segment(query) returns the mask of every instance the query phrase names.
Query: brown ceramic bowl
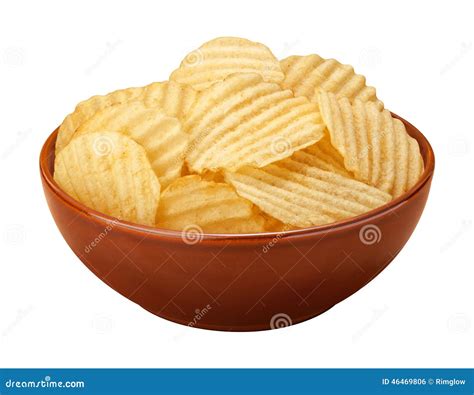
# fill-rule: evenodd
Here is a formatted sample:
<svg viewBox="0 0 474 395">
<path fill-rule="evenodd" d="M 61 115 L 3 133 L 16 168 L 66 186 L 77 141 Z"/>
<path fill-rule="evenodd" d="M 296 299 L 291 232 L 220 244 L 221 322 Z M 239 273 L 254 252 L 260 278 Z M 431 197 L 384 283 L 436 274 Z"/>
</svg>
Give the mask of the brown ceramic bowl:
<svg viewBox="0 0 474 395">
<path fill-rule="evenodd" d="M 86 266 L 110 287 L 154 314 L 177 323 L 214 330 L 242 331 L 263 330 L 295 324 L 319 315 L 357 291 L 370 281 L 388 265 L 402 249 L 414 230 L 425 206 L 434 170 L 434 154 L 429 142 L 415 127 L 400 118 L 405 124 L 410 135 L 418 141 L 425 164 L 425 170 L 420 180 L 410 191 L 387 204 L 363 215 L 333 224 L 286 232 L 282 234 L 272 233 L 228 235 L 218 234 L 204 234 L 200 240 L 185 240 L 180 232 L 144 226 L 118 220 L 84 206 L 61 190 L 53 179 L 54 148 L 57 135 L 57 130 L 45 141 L 40 158 L 40 169 L 45 196 L 54 219 L 64 238 L 73 251 Z"/>
</svg>

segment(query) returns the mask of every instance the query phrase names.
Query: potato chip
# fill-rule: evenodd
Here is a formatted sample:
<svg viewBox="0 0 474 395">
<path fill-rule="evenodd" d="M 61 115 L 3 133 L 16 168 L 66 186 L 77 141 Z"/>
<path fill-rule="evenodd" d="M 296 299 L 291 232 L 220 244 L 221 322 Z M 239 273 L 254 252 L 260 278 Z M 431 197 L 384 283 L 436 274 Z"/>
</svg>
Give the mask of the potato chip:
<svg viewBox="0 0 474 395">
<path fill-rule="evenodd" d="M 145 148 L 152 167 L 159 179 L 160 183 L 163 188 L 176 179 L 180 177 L 189 140 L 189 136 L 182 131 L 180 122 L 175 118 L 167 116 L 154 108 L 150 108 L 140 101 L 130 102 L 107 107 L 96 113 L 78 128 L 74 136 L 101 131 L 111 131 L 121 133 L 130 137 Z"/>
<path fill-rule="evenodd" d="M 370 184 L 397 197 L 415 184 L 423 171 L 423 163 L 417 142 L 409 136 L 402 122 L 393 118 L 388 110 L 380 111 L 374 103 L 356 100 L 351 104 L 348 98 L 337 98 L 333 93 L 320 92 L 319 104 L 323 117 L 328 128 L 333 146 L 340 152 L 344 159 L 345 166 L 348 170 L 352 171 L 357 179 Z"/>
<path fill-rule="evenodd" d="M 297 158 L 291 157 L 259 169 L 248 166 L 240 169 L 236 172 L 225 171 L 226 180 L 234 186 L 238 194 L 254 203 L 264 212 L 285 223 L 298 227 L 306 227 L 331 223 L 340 220 L 362 214 L 386 203 L 391 199 L 390 195 L 356 180 L 307 164 Z"/>
<path fill-rule="evenodd" d="M 177 118 L 178 120 L 182 121 L 196 99 L 197 91 L 190 86 L 173 81 L 166 81 L 164 82 L 159 82 L 148 85 L 144 88 L 144 92 L 141 98 L 148 107 L 157 109 L 163 111 L 166 115 Z"/>
<path fill-rule="evenodd" d="M 124 103 L 140 97 L 143 92 L 142 88 L 129 88 L 114 91 L 106 95 L 97 95 L 79 103 L 76 107 L 73 113 L 66 116 L 66 117 L 60 126 L 56 143 L 56 152 L 58 152 L 64 148 L 71 140 L 78 127 L 95 113 L 110 105 Z"/>
<path fill-rule="evenodd" d="M 323 90 L 333 93 L 338 97 L 346 97 L 350 100 L 372 101 L 376 103 L 379 108 L 383 108 L 383 103 L 377 99 L 375 88 L 366 85 L 365 77 L 355 73 L 352 66 L 342 64 L 334 59 L 324 59 L 316 54 L 304 56 L 290 56 L 280 62 L 285 78 L 281 84 L 283 88 L 293 90 L 295 96 L 303 96 L 308 98 L 311 102 L 318 103 L 318 91 Z"/>
<path fill-rule="evenodd" d="M 337 150 L 332 145 L 330 139 L 328 130 L 326 128 L 324 137 L 316 143 L 300 151 L 296 151 L 293 155 L 293 159 L 297 160 L 310 166 L 317 167 L 323 170 L 334 172 L 346 177 L 352 177 L 352 175 L 345 167 L 343 158 Z"/>
<path fill-rule="evenodd" d="M 184 125 L 184 130 L 192 136 L 186 159 L 189 167 L 192 171 L 200 173 L 206 169 L 214 171 L 221 169 L 234 170 L 245 165 L 260 167 L 289 156 L 294 152 L 313 144 L 322 138 L 324 127 L 317 106 L 303 97 L 295 98 L 290 90 L 282 90 L 278 84 L 265 82 L 260 75 L 253 73 L 237 73 L 201 92 L 186 119 Z"/>
<path fill-rule="evenodd" d="M 257 73 L 262 76 L 264 81 L 278 83 L 282 81 L 284 76 L 278 61 L 272 53 L 265 45 L 240 38 L 230 37 L 220 37 L 205 43 L 201 47 L 187 55 L 181 63 L 179 68 L 172 73 L 169 79 L 182 83 L 188 84 L 197 90 L 202 90 L 207 88 L 217 81 L 222 81 L 229 75 L 238 72 L 244 72 Z"/>
<path fill-rule="evenodd" d="M 119 219 L 147 225 L 154 225 L 160 192 L 160 184 L 150 165 L 144 149 L 131 139 L 119 133 L 105 132 L 84 134 L 71 141 L 56 157 L 55 164 L 54 179 L 65 192 L 88 207 Z"/>
<path fill-rule="evenodd" d="M 203 180 L 199 175 L 191 175 L 180 178 L 168 186 L 162 193 L 156 219 L 157 225 L 159 227 L 177 230 L 190 230 L 211 233 L 247 233 L 260 232 L 264 230 L 264 218 L 258 214 L 252 203 L 238 196 L 232 187 L 226 184 Z"/>
<path fill-rule="evenodd" d="M 105 95 L 94 96 L 89 99 L 82 102 L 77 105 L 75 111 L 67 116 L 60 127 L 56 144 L 56 152 L 58 152 L 67 145 L 78 128 L 96 113 L 110 106 L 115 105 L 128 103 L 138 100 L 142 101 L 151 108 L 156 108 L 164 112 L 169 116 L 176 117 L 181 121 L 195 99 L 197 92 L 189 86 L 181 84 L 171 81 L 153 83 L 143 87 L 118 90 Z"/>
</svg>

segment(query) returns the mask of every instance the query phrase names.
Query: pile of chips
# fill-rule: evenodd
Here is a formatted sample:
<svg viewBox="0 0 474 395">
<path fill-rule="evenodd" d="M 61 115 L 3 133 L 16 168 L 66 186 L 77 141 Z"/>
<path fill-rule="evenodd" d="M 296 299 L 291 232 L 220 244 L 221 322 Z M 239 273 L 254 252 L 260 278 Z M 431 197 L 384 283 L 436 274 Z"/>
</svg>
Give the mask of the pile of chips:
<svg viewBox="0 0 474 395">
<path fill-rule="evenodd" d="M 56 143 L 55 180 L 66 193 L 91 208 L 122 220 L 167 229 L 184 230 L 194 227 L 208 233 L 250 233 L 279 231 L 328 224 L 365 213 L 403 194 L 417 182 L 423 171 L 423 162 L 417 141 L 409 136 L 402 122 L 394 118 L 377 97 L 375 89 L 366 85 L 365 78 L 355 73 L 352 67 L 317 55 L 294 56 L 278 61 L 265 45 L 240 38 L 222 37 L 208 42 L 186 56 L 167 81 L 154 83 L 143 87 L 118 90 L 103 96 L 95 96 L 78 104 L 74 112 L 67 116 L 60 127 Z"/>
</svg>

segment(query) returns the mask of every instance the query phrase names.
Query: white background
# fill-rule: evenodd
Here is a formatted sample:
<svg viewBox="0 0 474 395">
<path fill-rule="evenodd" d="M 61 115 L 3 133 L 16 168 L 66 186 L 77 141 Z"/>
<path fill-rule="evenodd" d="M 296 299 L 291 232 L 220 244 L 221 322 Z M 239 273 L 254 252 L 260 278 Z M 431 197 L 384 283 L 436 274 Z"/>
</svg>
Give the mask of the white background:
<svg viewBox="0 0 474 395">
<path fill-rule="evenodd" d="M 474 365 L 474 290 L 473 231 L 474 37 L 472 1 L 447 2 L 287 1 L 87 1 L 13 1 L 0 4 L 0 194 L 1 204 L 0 251 L 0 367 L 465 367 Z M 166 79 L 182 57 L 205 41 L 221 35 L 235 35 L 266 43 L 278 57 L 315 52 L 354 65 L 357 71 L 366 75 L 387 107 L 415 124 L 428 137 L 436 152 L 437 166 L 431 193 L 425 212 L 412 238 L 394 262 L 370 284 L 320 317 L 285 329 L 255 333 L 224 333 L 187 328 L 155 317 L 104 285 L 72 254 L 56 228 L 45 202 L 38 173 L 38 156 L 42 143 L 78 101 L 99 93 Z"/>
</svg>

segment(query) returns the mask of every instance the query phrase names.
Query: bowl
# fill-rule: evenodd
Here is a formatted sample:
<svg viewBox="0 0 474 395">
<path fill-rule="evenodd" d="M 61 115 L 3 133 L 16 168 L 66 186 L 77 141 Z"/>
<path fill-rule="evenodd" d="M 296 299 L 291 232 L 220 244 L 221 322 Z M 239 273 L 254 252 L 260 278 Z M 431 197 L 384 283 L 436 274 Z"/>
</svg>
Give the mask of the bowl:
<svg viewBox="0 0 474 395">
<path fill-rule="evenodd" d="M 206 329 L 232 331 L 250 331 L 280 328 L 301 322 L 321 314 L 360 289 L 380 273 L 398 254 L 410 237 L 418 222 L 427 200 L 434 169 L 434 153 L 427 139 L 410 123 L 393 114 L 404 123 L 409 134 L 418 141 L 425 166 L 424 173 L 414 187 L 401 196 L 385 205 L 362 215 L 332 224 L 278 233 L 240 234 L 203 234 L 191 238 L 181 232 L 150 227 L 119 220 L 86 207 L 62 191 L 53 179 L 54 149 L 58 131 L 54 131 L 45 142 L 40 155 L 40 171 L 44 191 L 50 211 L 62 235 L 74 253 L 102 281 L 121 294 L 155 315 L 180 324 Z"/>
</svg>

